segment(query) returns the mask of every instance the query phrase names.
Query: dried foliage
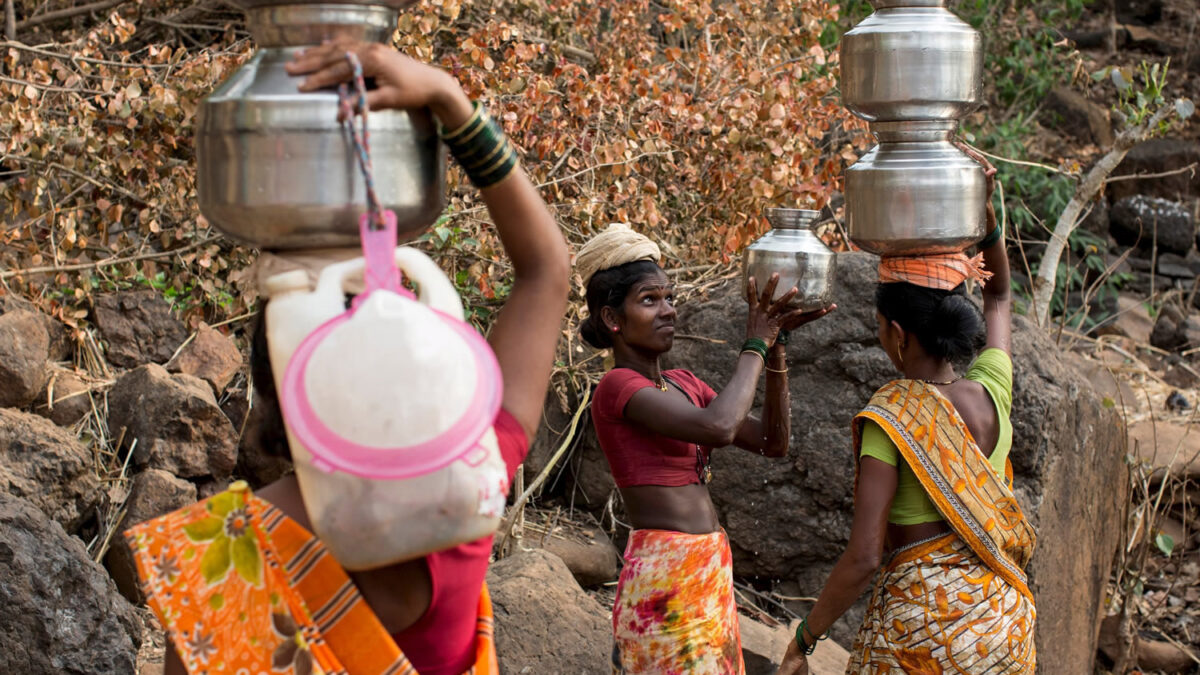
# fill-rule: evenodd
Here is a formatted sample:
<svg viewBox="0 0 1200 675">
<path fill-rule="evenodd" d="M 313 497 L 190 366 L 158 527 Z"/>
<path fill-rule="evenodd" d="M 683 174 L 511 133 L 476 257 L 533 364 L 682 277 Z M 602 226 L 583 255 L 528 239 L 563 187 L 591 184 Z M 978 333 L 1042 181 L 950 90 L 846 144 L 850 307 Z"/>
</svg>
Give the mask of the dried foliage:
<svg viewBox="0 0 1200 675">
<path fill-rule="evenodd" d="M 760 210 L 770 204 L 823 207 L 838 188 L 840 171 L 867 143 L 865 127 L 843 111 L 836 96 L 837 54 L 820 40 L 836 20 L 837 5 L 825 0 L 659 4 L 642 1 L 529 0 L 505 4 L 429 0 L 402 14 L 393 40 L 400 50 L 454 72 L 471 96 L 485 100 L 523 153 L 524 163 L 574 244 L 610 221 L 630 221 L 660 241 L 677 267 L 725 260 L 766 228 Z M 191 325 L 243 315 L 257 300 L 242 271 L 255 254 L 222 237 L 197 213 L 192 126 L 198 102 L 253 51 L 237 14 L 218 4 L 144 6 L 133 1 L 65 16 L 66 8 L 17 2 L 17 37 L 69 23 L 74 29 L 56 32 L 57 42 L 34 47 L 12 40 L 2 46 L 0 125 L 0 282 L 73 324 L 85 318 L 89 297 L 98 290 L 140 284 L 158 288 L 176 303 Z M 483 322 L 506 290 L 503 257 L 477 195 L 454 168 L 450 208 L 426 238 Z"/>
</svg>

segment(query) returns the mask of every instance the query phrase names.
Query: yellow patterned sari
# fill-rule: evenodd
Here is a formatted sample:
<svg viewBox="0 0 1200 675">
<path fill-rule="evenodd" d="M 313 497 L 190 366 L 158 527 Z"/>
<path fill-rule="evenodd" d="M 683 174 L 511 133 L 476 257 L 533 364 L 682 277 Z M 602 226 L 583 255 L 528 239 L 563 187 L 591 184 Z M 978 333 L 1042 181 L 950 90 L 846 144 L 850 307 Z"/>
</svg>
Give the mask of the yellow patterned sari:
<svg viewBox="0 0 1200 675">
<path fill-rule="evenodd" d="M 863 422 L 873 420 L 888 434 L 954 532 L 895 551 L 876 582 L 863 624 L 852 646 L 847 675 L 916 675 L 1033 674 L 1036 668 L 1034 633 L 1036 613 L 1024 570 L 1033 554 L 1036 536 L 1011 493 L 1011 467 L 1005 477 L 998 475 L 949 401 L 935 387 L 915 380 L 898 380 L 880 389 L 852 423 L 857 457 Z"/>
</svg>

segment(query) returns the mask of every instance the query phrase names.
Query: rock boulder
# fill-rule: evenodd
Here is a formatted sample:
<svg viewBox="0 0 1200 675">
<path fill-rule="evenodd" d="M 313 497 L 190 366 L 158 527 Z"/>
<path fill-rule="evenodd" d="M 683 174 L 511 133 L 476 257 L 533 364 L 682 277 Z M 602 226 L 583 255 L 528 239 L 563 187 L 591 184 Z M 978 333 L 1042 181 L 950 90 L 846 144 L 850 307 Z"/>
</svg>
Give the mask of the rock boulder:
<svg viewBox="0 0 1200 675">
<path fill-rule="evenodd" d="M 168 360 L 187 337 L 187 332 L 183 325 L 172 313 L 169 303 L 156 290 L 136 290 L 103 295 L 96 298 L 93 311 L 95 321 L 107 345 L 107 359 L 111 364 L 124 368 L 133 368 L 145 363 L 162 363 Z"/>
<path fill-rule="evenodd" d="M 1110 231 L 1116 241 L 1123 246 L 1136 246 L 1144 250 L 1150 251 L 1157 241 L 1158 251 L 1186 256 L 1196 243 L 1196 228 L 1191 212 L 1183 204 L 1159 198 L 1136 195 L 1124 198 L 1114 203 L 1111 210 Z"/>
<path fill-rule="evenodd" d="M 487 581 L 494 605 L 497 646 L 504 672 L 514 675 L 552 673 L 576 675 L 606 675 L 610 673 L 612 639 L 610 611 L 584 592 L 575 581 L 564 563 L 553 554 L 535 549 L 504 559 L 490 566 Z"/>
<path fill-rule="evenodd" d="M 109 394 L 109 429 L 116 436 L 124 429 L 124 445 L 129 448 L 136 440 L 134 459 L 135 465 L 163 469 L 181 477 L 229 476 L 234 469 L 237 457 L 237 433 L 217 404 L 211 388 L 206 382 L 185 374 L 170 375 L 161 365 L 148 364 L 127 373 L 117 380 Z"/>
<path fill-rule="evenodd" d="M 1181 169 L 1195 162 L 1200 162 L 1200 142 L 1193 139 L 1177 138 L 1161 138 L 1145 141 L 1134 146 L 1125 157 L 1113 174 L 1118 176 L 1165 173 Z M 1179 201 L 1184 201 L 1200 197 L 1200 172 L 1185 172 L 1171 175 L 1109 182 L 1105 189 L 1109 199 L 1114 202 L 1123 198 L 1139 194 Z"/>
<path fill-rule="evenodd" d="M 0 407 L 27 407 L 38 397 L 47 381 L 48 362 L 50 358 L 50 340 L 42 314 L 31 311 L 17 310 L 0 315 Z"/>
<path fill-rule="evenodd" d="M 74 372 L 64 369 L 59 369 L 52 372 L 46 387 L 35 403 L 33 411 L 37 414 L 47 418 L 61 426 L 72 426 L 92 410 L 92 401 L 89 386 Z"/>
<path fill-rule="evenodd" d="M 1045 114 L 1049 116 L 1050 125 L 1086 143 L 1091 143 L 1102 148 L 1110 146 L 1113 141 L 1112 125 L 1108 112 L 1104 107 L 1089 100 L 1077 91 L 1065 86 L 1060 86 L 1052 89 L 1048 94 L 1045 105 Z"/>
<path fill-rule="evenodd" d="M 242 355 L 236 344 L 227 336 L 205 324 L 201 324 L 193 340 L 182 349 L 177 357 L 168 364 L 168 370 L 193 376 L 204 380 L 210 384 L 217 395 L 222 393 L 242 366 Z"/>
<path fill-rule="evenodd" d="M 135 477 L 125 503 L 126 513 L 116 529 L 118 535 L 133 526 L 197 502 L 197 491 L 196 486 L 165 471 L 157 469 L 146 469 Z M 140 588 L 132 553 L 122 538 L 116 538 L 105 557 L 104 563 L 122 595 L 132 602 L 141 603 L 144 598 Z"/>
<path fill-rule="evenodd" d="M 99 480 L 93 471 L 92 453 L 70 433 L 42 417 L 10 409 L 0 409 L 0 493 L 28 500 L 68 531 L 73 532 L 86 521 L 94 516 L 94 508 L 101 498 Z"/>
<path fill-rule="evenodd" d="M 897 376 L 895 370 L 878 345 L 874 303 L 877 258 L 861 253 L 839 255 L 835 314 L 795 331 L 789 351 L 793 440 L 788 459 L 767 459 L 729 448 L 714 453 L 712 495 L 734 548 L 736 573 L 772 580 L 796 580 L 803 595 L 816 595 L 847 541 L 851 519 L 853 470 L 849 423 L 878 387 Z M 1038 648 L 1045 671 L 1067 675 L 1089 673 L 1096 644 L 1096 617 L 1117 542 L 1115 538 L 1126 486 L 1123 434 L 1116 415 L 1089 391 L 1085 380 L 1061 359 L 1053 342 L 1022 316 L 1014 320 L 1014 462 L 1018 499 L 1039 530 L 1039 546 L 1030 570 L 1039 606 L 1056 608 L 1039 616 Z M 706 340 L 677 340 L 666 365 L 689 368 L 718 389 L 728 380 L 743 333 L 746 311 L 737 283 L 730 283 L 680 309 L 677 333 L 704 336 Z M 848 644 L 862 613 L 857 608 L 835 626 L 834 637 Z"/>
<path fill-rule="evenodd" d="M 90 559 L 81 541 L 71 536 L 28 501 L 0 492 L 0 605 L 5 609 L 0 615 L 0 672 L 27 675 L 126 675 L 135 672 L 135 658 L 142 639 L 142 627 L 133 607 L 121 597 L 103 569 Z"/>
</svg>

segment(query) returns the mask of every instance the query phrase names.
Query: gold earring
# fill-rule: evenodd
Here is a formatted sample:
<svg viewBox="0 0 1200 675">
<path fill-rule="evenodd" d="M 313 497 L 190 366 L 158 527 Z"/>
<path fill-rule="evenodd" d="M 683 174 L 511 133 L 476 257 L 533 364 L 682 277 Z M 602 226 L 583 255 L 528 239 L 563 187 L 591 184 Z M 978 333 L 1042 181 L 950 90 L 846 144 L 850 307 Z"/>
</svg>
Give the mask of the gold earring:
<svg viewBox="0 0 1200 675">
<path fill-rule="evenodd" d="M 897 350 L 897 356 L 898 364 L 901 369 L 903 368 L 903 363 L 902 348 L 898 343 Z"/>
</svg>

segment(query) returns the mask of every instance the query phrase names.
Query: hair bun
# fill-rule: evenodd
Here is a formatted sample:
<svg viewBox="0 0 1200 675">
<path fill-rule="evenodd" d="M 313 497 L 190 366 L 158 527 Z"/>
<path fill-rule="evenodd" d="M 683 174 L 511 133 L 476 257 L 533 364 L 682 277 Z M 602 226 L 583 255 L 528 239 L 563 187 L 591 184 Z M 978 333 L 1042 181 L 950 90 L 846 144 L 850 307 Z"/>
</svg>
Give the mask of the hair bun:
<svg viewBox="0 0 1200 675">
<path fill-rule="evenodd" d="M 601 349 L 611 348 L 612 344 L 611 338 L 603 328 L 597 314 L 591 314 L 581 324 L 579 329 L 580 335 L 584 341 L 594 348 Z"/>
<path fill-rule="evenodd" d="M 941 355 L 951 359 L 968 358 L 973 355 L 984 337 L 986 329 L 981 312 L 967 296 L 959 293 L 951 292 L 943 296 L 935 309 L 933 319 L 933 338 Z"/>
</svg>

